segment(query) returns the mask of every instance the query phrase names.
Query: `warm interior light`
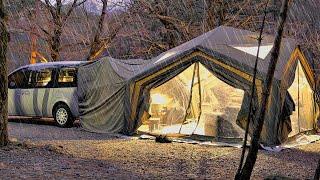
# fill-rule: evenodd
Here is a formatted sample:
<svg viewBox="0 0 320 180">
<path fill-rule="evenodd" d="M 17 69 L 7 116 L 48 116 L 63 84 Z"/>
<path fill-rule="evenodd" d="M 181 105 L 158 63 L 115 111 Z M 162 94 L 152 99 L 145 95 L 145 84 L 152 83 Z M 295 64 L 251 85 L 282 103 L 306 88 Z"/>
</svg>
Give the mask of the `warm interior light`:
<svg viewBox="0 0 320 180">
<path fill-rule="evenodd" d="M 187 135 L 194 134 L 209 136 L 217 136 L 238 137 L 241 129 L 236 126 L 235 122 L 239 111 L 241 107 L 244 94 L 243 90 L 237 89 L 229 85 L 215 76 L 203 66 L 200 64 L 199 68 L 201 92 L 201 103 L 200 100 L 199 85 L 197 77 L 198 73 L 195 74 L 194 82 L 192 84 L 192 80 L 194 69 L 194 64 L 185 70 L 180 74 L 167 82 L 158 87 L 150 90 L 150 105 L 148 111 L 151 116 L 143 125 L 139 127 L 139 131 L 146 132 L 151 132 L 157 134 L 174 134 L 178 133 Z M 190 114 L 185 117 L 186 110 L 190 102 Z M 223 129 L 218 131 L 220 127 L 228 125 L 228 130 Z M 191 87 L 193 84 L 192 97 L 191 102 L 188 101 L 190 100 Z M 198 123 L 198 116 L 200 112 L 199 104 L 201 107 L 201 115 Z"/>
<path fill-rule="evenodd" d="M 164 95 L 159 93 L 156 93 L 151 95 L 151 100 L 152 104 L 164 104 L 162 105 L 167 104 L 169 103 L 169 99 L 168 97 Z"/>
<path fill-rule="evenodd" d="M 175 124 L 170 126 L 166 126 L 162 128 L 161 133 L 162 134 L 170 134 L 179 133 L 179 129 L 180 131 L 180 133 L 183 134 L 189 135 L 193 133 L 199 134 L 201 135 L 205 135 L 204 128 L 204 124 L 202 123 L 198 124 L 198 127 L 197 124 L 196 119 L 194 119 L 194 120 L 182 125 L 182 127 L 181 124 Z M 181 131 L 180 129 L 181 128 Z"/>
</svg>

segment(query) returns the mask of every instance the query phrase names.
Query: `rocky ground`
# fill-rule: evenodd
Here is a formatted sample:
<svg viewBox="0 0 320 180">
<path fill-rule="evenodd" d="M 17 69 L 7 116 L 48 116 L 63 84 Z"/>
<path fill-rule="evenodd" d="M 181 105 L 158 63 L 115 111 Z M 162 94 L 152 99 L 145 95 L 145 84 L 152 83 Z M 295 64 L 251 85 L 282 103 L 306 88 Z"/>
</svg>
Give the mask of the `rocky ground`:
<svg viewBox="0 0 320 180">
<path fill-rule="evenodd" d="M 79 178 L 88 179 L 86 178 L 99 179 L 103 178 L 118 179 L 157 179 L 161 178 L 184 179 L 233 179 L 238 164 L 241 151 L 237 148 L 218 147 L 180 143 L 161 144 L 151 140 L 140 140 L 113 134 L 107 135 L 86 132 L 77 127 L 64 129 L 53 126 L 51 122 L 46 122 L 34 124 L 11 122 L 9 125 L 9 130 L 12 140 L 16 142 L 6 148 L 0 150 L 0 169 L 1 179 L 24 178 L 74 179 Z M 273 175 L 284 176 L 296 179 L 301 179 L 312 178 L 316 167 L 317 161 L 320 157 L 320 142 L 298 147 L 297 148 L 284 150 L 278 153 L 260 151 L 256 165 L 253 174 L 253 179 L 261 179 Z"/>
</svg>

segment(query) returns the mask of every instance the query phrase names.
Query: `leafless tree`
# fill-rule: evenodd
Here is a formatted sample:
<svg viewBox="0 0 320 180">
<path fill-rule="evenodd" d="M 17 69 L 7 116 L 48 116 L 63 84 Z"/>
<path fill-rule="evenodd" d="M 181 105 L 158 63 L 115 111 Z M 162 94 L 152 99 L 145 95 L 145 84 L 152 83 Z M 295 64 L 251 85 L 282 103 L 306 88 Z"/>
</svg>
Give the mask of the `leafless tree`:
<svg viewBox="0 0 320 180">
<path fill-rule="evenodd" d="M 262 103 L 261 101 L 260 113 L 257 119 L 257 124 L 254 129 L 253 134 L 251 141 L 251 145 L 244 165 L 239 176 L 235 178 L 245 180 L 250 179 L 252 171 L 256 161 L 259 147 L 259 142 L 262 129 L 264 123 L 264 119 L 266 114 L 266 109 L 268 105 L 269 99 L 270 94 L 272 86 L 274 74 L 276 67 L 279 55 L 280 47 L 284 29 L 284 25 L 286 21 L 287 17 L 288 6 L 289 0 L 283 0 L 283 2 L 280 13 L 280 17 L 276 35 L 273 48 L 271 52 L 270 64 L 269 65 L 264 87 L 263 90 Z"/>
<path fill-rule="evenodd" d="M 255 31 L 259 29 L 261 23 L 257 23 L 262 19 L 263 10 L 259 10 L 264 3 L 262 1 L 242 0 L 206 0 L 202 1 L 188 0 L 149 0 L 132 0 L 128 9 L 130 11 L 132 19 L 128 25 L 134 33 L 127 33 L 128 37 L 132 43 L 130 52 L 138 57 L 148 57 L 156 55 L 164 51 L 177 46 L 195 37 L 213 29 L 221 25 L 231 26 Z M 265 22 L 269 27 L 270 17 L 266 17 L 269 19 Z"/>
<path fill-rule="evenodd" d="M 103 31 L 104 20 L 106 15 L 107 6 L 108 4 L 108 0 L 101 0 L 103 4 L 101 12 L 100 19 L 99 17 L 98 27 L 95 34 L 93 42 L 92 42 L 88 58 L 87 60 L 91 60 L 96 57 L 98 52 L 100 51 L 101 43 L 100 39 L 102 31 Z"/>
<path fill-rule="evenodd" d="M 84 3 L 87 0 L 73 0 L 73 1 L 70 6 L 67 10 L 63 10 L 63 5 L 62 0 L 55 0 L 55 2 L 53 3 L 49 1 L 51 0 L 45 0 L 46 7 L 49 12 L 51 16 L 52 27 L 46 29 L 40 26 L 41 30 L 45 33 L 48 39 L 48 42 L 51 49 L 51 57 L 53 61 L 57 61 L 59 58 L 59 54 L 61 47 L 61 37 L 63 30 L 63 28 L 68 18 L 76 7 L 77 7 Z"/>
<path fill-rule="evenodd" d="M 115 18 L 113 22 L 110 22 L 113 20 L 109 17 L 107 23 L 106 21 L 106 17 L 108 14 L 107 10 L 109 3 L 108 5 L 108 0 L 101 0 L 102 4 L 102 8 L 97 27 L 94 33 L 94 37 L 90 47 L 89 55 L 87 59 L 89 61 L 94 59 L 100 55 L 103 51 L 110 47 L 112 42 L 122 28 L 126 21 L 127 15 L 126 17 L 124 12 L 119 16 L 115 16 Z M 115 4 L 112 4 L 112 7 L 116 7 L 120 4 L 122 4 L 121 0 Z M 108 34 L 104 36 L 104 31 L 107 30 L 103 28 L 106 26 L 108 27 L 106 34 Z M 110 27 L 111 24 L 114 27 Z"/>
<path fill-rule="evenodd" d="M 8 121 L 8 86 L 7 67 L 6 53 L 7 51 L 7 45 L 9 41 L 9 34 L 7 30 L 7 16 L 5 12 L 4 4 L 3 0 L 0 0 L 0 33 L 1 37 L 0 42 L 0 147 L 8 144 L 8 131 L 7 127 Z"/>
</svg>

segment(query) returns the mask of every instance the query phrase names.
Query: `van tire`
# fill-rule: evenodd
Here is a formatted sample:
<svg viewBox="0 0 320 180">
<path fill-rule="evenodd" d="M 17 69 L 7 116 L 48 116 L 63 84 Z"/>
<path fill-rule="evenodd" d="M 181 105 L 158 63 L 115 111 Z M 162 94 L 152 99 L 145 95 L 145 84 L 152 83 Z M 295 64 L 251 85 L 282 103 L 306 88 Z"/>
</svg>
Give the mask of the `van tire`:
<svg viewBox="0 0 320 180">
<path fill-rule="evenodd" d="M 66 104 L 60 103 L 56 105 L 53 110 L 53 115 L 56 125 L 63 128 L 72 127 L 75 119 L 74 118 L 69 108 Z"/>
</svg>

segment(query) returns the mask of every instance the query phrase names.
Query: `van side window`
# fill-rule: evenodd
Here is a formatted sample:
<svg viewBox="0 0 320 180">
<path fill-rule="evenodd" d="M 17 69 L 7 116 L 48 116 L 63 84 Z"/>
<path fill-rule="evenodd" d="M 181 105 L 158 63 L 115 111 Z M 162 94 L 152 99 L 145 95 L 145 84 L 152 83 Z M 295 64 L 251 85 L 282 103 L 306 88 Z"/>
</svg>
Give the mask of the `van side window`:
<svg viewBox="0 0 320 180">
<path fill-rule="evenodd" d="M 34 88 L 49 88 L 53 86 L 52 73 L 52 69 L 41 69 L 39 70 L 34 70 L 32 74 L 32 83 Z"/>
<path fill-rule="evenodd" d="M 11 89 L 22 89 L 29 88 L 30 84 L 30 79 L 31 71 L 29 70 L 24 69 L 17 71 L 8 76 L 8 87 Z"/>
<path fill-rule="evenodd" d="M 76 68 L 66 67 L 67 68 L 62 68 L 59 70 L 58 77 L 58 86 L 61 87 L 76 87 L 77 85 L 77 72 Z"/>
</svg>

